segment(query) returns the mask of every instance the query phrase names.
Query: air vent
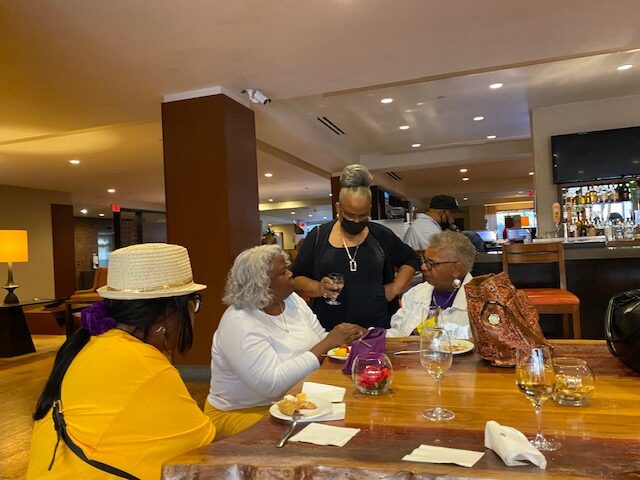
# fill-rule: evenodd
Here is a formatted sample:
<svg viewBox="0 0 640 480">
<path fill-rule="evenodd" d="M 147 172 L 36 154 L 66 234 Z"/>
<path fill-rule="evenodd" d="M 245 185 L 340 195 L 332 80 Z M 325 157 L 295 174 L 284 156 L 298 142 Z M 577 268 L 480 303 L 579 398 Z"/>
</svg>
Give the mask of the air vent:
<svg viewBox="0 0 640 480">
<path fill-rule="evenodd" d="M 400 176 L 394 172 L 392 171 L 390 172 L 386 172 L 387 175 L 394 180 L 398 181 L 402 180 Z"/>
<path fill-rule="evenodd" d="M 317 120 L 321 122 L 321 123 L 337 135 L 345 135 L 345 132 L 339 127 L 325 116 L 321 116 L 323 117 L 317 117 Z"/>
</svg>

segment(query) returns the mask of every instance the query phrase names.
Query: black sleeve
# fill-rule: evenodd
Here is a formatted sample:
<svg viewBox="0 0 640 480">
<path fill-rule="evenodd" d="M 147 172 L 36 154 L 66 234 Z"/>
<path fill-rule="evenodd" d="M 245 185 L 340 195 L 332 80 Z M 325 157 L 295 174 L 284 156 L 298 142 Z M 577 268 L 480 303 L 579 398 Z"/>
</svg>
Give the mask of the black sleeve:
<svg viewBox="0 0 640 480">
<path fill-rule="evenodd" d="M 314 271 L 314 262 L 316 246 L 316 238 L 319 233 L 319 227 L 315 227 L 308 235 L 305 240 L 300 251 L 290 268 L 291 271 L 294 277 L 301 276 L 305 276 L 313 279 Z"/>
<path fill-rule="evenodd" d="M 389 252 L 385 253 L 390 255 L 393 267 L 399 268 L 403 265 L 408 265 L 414 268 L 415 270 L 419 270 L 421 266 L 420 258 L 416 252 L 410 246 L 405 243 L 392 231 L 385 227 L 383 231 L 386 241 L 389 245 Z"/>
</svg>

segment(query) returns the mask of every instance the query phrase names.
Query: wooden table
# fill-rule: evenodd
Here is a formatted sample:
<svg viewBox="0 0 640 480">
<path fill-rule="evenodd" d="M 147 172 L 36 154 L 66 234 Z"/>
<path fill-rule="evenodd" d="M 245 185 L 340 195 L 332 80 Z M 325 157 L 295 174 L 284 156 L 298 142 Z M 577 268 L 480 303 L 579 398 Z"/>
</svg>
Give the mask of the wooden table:
<svg viewBox="0 0 640 480">
<path fill-rule="evenodd" d="M 495 453 L 487 449 L 483 458 L 471 469 L 453 465 L 404 462 L 401 458 L 421 444 L 485 451 L 483 444 L 484 426 L 489 419 L 514 427 L 529 435 L 535 433 L 535 418 L 532 405 L 516 388 L 513 369 L 491 367 L 473 353 L 456 356 L 452 368 L 442 379 L 442 405 L 454 411 L 457 416 L 449 422 L 435 423 L 421 418 L 422 410 L 433 405 L 435 395 L 433 379 L 420 367 L 418 355 L 391 356 L 395 371 L 392 392 L 379 398 L 356 393 L 349 376 L 340 373 L 341 362 L 329 358 L 307 380 L 347 387 L 347 413 L 344 421 L 328 422 L 335 425 L 361 428 L 361 432 L 342 448 L 290 442 L 279 450 L 273 446 L 286 424 L 268 416 L 246 431 L 176 458 L 163 470 L 165 479 L 393 479 L 519 479 L 640 478 L 640 377 L 610 355 L 603 341 L 555 341 L 555 356 L 574 356 L 588 360 L 596 375 L 596 390 L 589 407 L 561 407 L 548 400 L 543 406 L 543 427 L 545 434 L 562 442 L 561 449 L 546 454 L 548 465 L 545 471 L 534 466 L 506 467 Z M 417 347 L 415 340 L 404 339 L 396 341 L 388 340 L 387 347 L 390 352 Z M 291 391 L 300 391 L 299 385 Z"/>
</svg>

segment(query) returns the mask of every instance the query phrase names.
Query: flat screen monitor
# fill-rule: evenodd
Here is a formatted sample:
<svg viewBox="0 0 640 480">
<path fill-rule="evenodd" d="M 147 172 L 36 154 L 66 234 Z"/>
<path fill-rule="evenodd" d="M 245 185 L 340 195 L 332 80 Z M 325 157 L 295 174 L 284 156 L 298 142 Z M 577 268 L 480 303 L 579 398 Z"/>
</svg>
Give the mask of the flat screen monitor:
<svg viewBox="0 0 640 480">
<path fill-rule="evenodd" d="M 512 229 L 508 229 L 507 232 L 507 237 L 509 241 L 515 242 L 522 241 L 526 238 L 529 233 L 530 232 L 526 229 L 521 229 L 516 228 Z"/>
<path fill-rule="evenodd" d="M 497 235 L 495 231 L 483 230 L 481 231 L 477 231 L 475 232 L 479 235 L 483 242 L 488 243 L 495 243 L 497 240 Z"/>
<path fill-rule="evenodd" d="M 551 137 L 553 170 L 554 183 L 558 184 L 591 182 L 601 180 L 610 180 L 633 176 L 640 176 L 640 127 L 626 128 L 561 135 Z"/>
</svg>

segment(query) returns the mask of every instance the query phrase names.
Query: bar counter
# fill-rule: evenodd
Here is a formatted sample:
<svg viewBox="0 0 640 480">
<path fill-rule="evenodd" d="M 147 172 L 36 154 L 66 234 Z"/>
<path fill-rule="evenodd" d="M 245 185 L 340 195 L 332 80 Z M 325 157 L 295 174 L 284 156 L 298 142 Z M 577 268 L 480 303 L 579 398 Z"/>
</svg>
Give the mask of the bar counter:
<svg viewBox="0 0 640 480">
<path fill-rule="evenodd" d="M 581 301 L 580 309 L 582 337 L 592 339 L 604 339 L 604 318 L 609 299 L 616 293 L 640 288 L 640 246 L 634 244 L 627 246 L 595 246 L 570 244 L 565 246 L 565 258 L 568 290 L 577 295 Z M 515 285 L 520 288 L 532 288 L 558 285 L 556 265 L 510 265 L 510 275 Z M 498 273 L 502 271 L 502 255 L 498 252 L 478 253 L 472 273 L 475 276 L 491 273 Z M 561 326 L 561 319 L 554 323 Z M 544 328 L 547 318 L 542 323 Z M 562 328 L 554 330 L 560 332 Z"/>
<path fill-rule="evenodd" d="M 326 422 L 333 425 L 359 428 L 360 432 L 343 447 L 324 446 L 289 442 L 282 448 L 276 448 L 275 443 L 289 423 L 267 416 L 246 431 L 177 457 L 163 468 L 164 480 L 209 480 L 218 479 L 241 480 L 278 479 L 284 480 L 339 479 L 363 480 L 368 479 L 444 480 L 481 479 L 616 479 L 637 478 L 640 473 L 640 417 L 637 412 L 640 396 L 640 377 L 610 354 L 603 341 L 554 341 L 554 356 L 573 356 L 587 360 L 596 375 L 596 389 L 589 405 L 581 407 L 563 407 L 549 400 L 543 405 L 543 429 L 546 435 L 560 441 L 562 445 L 558 451 L 545 453 L 548 463 L 545 471 L 533 466 L 507 467 L 493 451 L 484 448 L 483 433 L 487 420 L 514 427 L 528 435 L 535 433 L 536 423 L 532 405 L 516 387 L 514 369 L 491 367 L 473 352 L 455 356 L 452 367 L 442 378 L 442 406 L 455 412 L 455 418 L 447 422 L 436 423 L 422 418 L 422 410 L 433 407 L 435 394 L 433 378 L 422 368 L 417 354 L 394 356 L 393 351 L 419 348 L 418 338 L 387 339 L 387 352 L 394 366 L 394 377 L 390 393 L 379 396 L 368 396 L 356 392 L 350 377 L 340 372 L 344 362 L 328 358 L 306 380 L 345 387 L 346 418 L 341 421 Z M 481 451 L 486 453 L 471 469 L 449 464 L 413 463 L 401 459 L 422 444 Z M 297 385 L 290 391 L 299 392 L 302 385 Z"/>
</svg>

